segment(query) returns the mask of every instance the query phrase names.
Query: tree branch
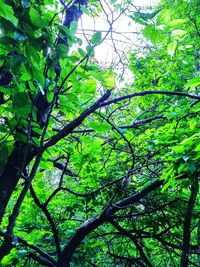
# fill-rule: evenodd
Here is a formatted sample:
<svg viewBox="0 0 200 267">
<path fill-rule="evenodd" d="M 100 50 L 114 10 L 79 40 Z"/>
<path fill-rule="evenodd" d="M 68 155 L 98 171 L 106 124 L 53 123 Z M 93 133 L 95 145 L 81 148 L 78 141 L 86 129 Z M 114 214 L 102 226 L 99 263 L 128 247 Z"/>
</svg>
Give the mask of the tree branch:
<svg viewBox="0 0 200 267">
<path fill-rule="evenodd" d="M 124 209 L 137 202 L 142 198 L 144 197 L 159 187 L 163 184 L 163 181 L 158 180 L 149 185 L 140 191 L 118 202 L 114 205 L 107 207 L 99 217 L 93 218 L 88 220 L 79 228 L 75 234 L 70 240 L 63 250 L 61 257 L 58 261 L 58 267 L 69 267 L 71 259 L 76 249 L 84 239 L 87 235 L 97 228 L 105 222 L 109 220 L 113 214 L 122 209 Z"/>
<path fill-rule="evenodd" d="M 39 253 L 39 254 L 41 257 L 46 259 L 51 262 L 55 265 L 56 263 L 56 261 L 49 255 L 45 252 L 41 250 L 38 246 L 31 244 L 29 244 L 26 240 L 21 237 L 17 236 L 14 236 L 13 239 L 18 240 L 16 241 L 27 247 L 33 250 L 38 253 Z M 0 232 L 0 236 L 4 237 L 4 238 L 6 237 L 6 233 Z"/>
<path fill-rule="evenodd" d="M 105 102 L 100 105 L 100 107 L 102 107 L 117 103 L 124 100 L 133 98 L 148 95 L 158 94 L 166 95 L 170 95 L 186 97 L 193 99 L 197 99 L 200 100 L 200 96 L 192 95 L 187 93 L 176 91 L 144 91 L 142 92 L 135 93 L 128 95 L 124 96 Z"/>
<path fill-rule="evenodd" d="M 107 100 L 110 96 L 111 92 L 110 90 L 107 90 L 105 94 L 90 107 L 83 112 L 80 116 L 67 125 L 62 129 L 47 142 L 43 147 L 41 152 L 45 151 L 48 147 L 50 147 L 54 145 L 63 138 L 67 136 L 70 133 L 78 126 L 83 122 L 85 118 L 95 111 L 96 109 L 100 107 L 103 102 Z"/>
<path fill-rule="evenodd" d="M 191 191 L 190 198 L 187 205 L 185 213 L 185 218 L 183 226 L 183 250 L 182 252 L 180 266 L 182 267 L 186 267 L 188 266 L 189 256 L 190 243 L 191 233 L 190 227 L 191 229 L 192 214 L 198 191 L 198 181 L 197 181 L 191 185 Z"/>
<path fill-rule="evenodd" d="M 28 256 L 28 257 L 32 257 L 31 258 L 39 263 L 40 263 L 40 265 L 51 267 L 55 267 L 55 264 L 54 264 L 50 262 L 46 259 L 33 253 L 34 252 L 30 252 Z"/>
<path fill-rule="evenodd" d="M 149 117 L 149 118 L 136 121 L 133 123 L 129 125 L 126 125 L 118 126 L 118 128 L 125 129 L 131 129 L 136 128 L 157 119 L 164 119 L 163 115 L 156 115 L 158 116 Z M 72 133 L 78 133 L 76 134 L 83 133 L 88 133 L 95 132 L 95 130 L 91 129 L 85 129 L 81 130 L 73 130 Z M 58 129 L 54 128 L 54 131 L 61 131 Z"/>
<path fill-rule="evenodd" d="M 50 214 L 46 206 L 46 205 L 41 204 L 31 184 L 30 189 L 31 195 L 35 203 L 42 211 L 45 215 L 51 227 L 52 232 L 54 237 L 55 244 L 58 257 L 60 256 L 61 252 L 60 243 L 57 229 L 53 220 L 53 219 Z"/>
<path fill-rule="evenodd" d="M 148 266 L 153 267 L 153 266 L 149 260 L 146 256 L 142 248 L 139 243 L 138 243 L 136 238 L 129 232 L 123 228 L 116 222 L 112 219 L 109 220 L 111 223 L 119 232 L 128 237 L 132 240 L 136 248 L 139 252 L 141 257 L 146 264 Z"/>
</svg>

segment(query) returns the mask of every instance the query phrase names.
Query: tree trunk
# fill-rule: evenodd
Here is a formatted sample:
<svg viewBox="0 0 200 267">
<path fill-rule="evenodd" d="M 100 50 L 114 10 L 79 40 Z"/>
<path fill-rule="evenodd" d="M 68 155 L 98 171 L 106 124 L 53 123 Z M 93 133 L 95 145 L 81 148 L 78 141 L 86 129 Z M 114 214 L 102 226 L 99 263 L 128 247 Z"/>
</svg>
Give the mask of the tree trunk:
<svg viewBox="0 0 200 267">
<path fill-rule="evenodd" d="M 24 159 L 25 155 L 25 151 L 27 147 L 27 145 L 28 144 L 16 142 L 15 146 L 13 151 L 9 157 L 6 163 L 3 171 L 0 177 L 0 224 L 1 224 L 3 216 L 5 212 L 6 207 L 13 192 L 14 191 L 17 184 L 23 171 L 22 168 L 25 169 L 25 168 L 33 158 L 35 156 L 36 152 L 36 151 L 33 146 L 31 146 L 27 149 L 26 158 L 27 159 Z"/>
<path fill-rule="evenodd" d="M 1 224 L 7 205 L 14 190 L 19 180 L 23 170 L 24 170 L 37 153 L 36 149 L 32 146 L 29 146 L 27 152 L 26 149 L 28 144 L 21 142 L 16 142 L 13 151 L 7 160 L 3 170 L 0 170 L 1 175 L 0 176 L 0 224 Z M 69 27 L 71 22 L 76 21 L 81 17 L 82 13 L 81 6 L 87 5 L 87 0 L 75 0 L 72 4 L 66 7 L 65 12 L 65 18 L 64 25 Z M 45 114 L 44 107 L 46 111 L 48 109 L 46 97 L 47 96 L 40 94 L 37 99 L 41 100 L 36 102 L 38 103 L 34 103 L 37 107 L 38 112 L 37 115 L 37 122 L 44 128 L 44 120 Z M 1 68 L 4 74 L 1 78 L 0 74 L 0 86 L 8 86 L 12 79 L 11 73 L 7 72 L 5 73 L 6 70 L 1 67 L 0 70 L 1 75 Z M 58 38 L 58 43 L 62 43 L 64 42 L 67 46 L 67 37 L 65 40 Z M 4 97 L 1 93 L 0 98 L 0 104 L 4 104 Z M 56 75 L 59 76 L 61 71 L 59 67 L 59 73 Z M 59 64 L 59 58 L 58 60 L 58 66 Z"/>
</svg>

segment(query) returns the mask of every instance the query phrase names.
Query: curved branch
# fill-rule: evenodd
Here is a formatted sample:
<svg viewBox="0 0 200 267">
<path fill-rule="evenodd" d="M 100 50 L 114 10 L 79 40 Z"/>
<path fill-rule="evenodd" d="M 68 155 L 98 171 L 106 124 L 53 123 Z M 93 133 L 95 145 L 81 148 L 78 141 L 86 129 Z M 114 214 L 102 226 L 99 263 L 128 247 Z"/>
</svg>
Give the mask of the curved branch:
<svg viewBox="0 0 200 267">
<path fill-rule="evenodd" d="M 118 128 L 125 129 L 129 129 L 138 128 L 140 126 L 144 125 L 144 124 L 152 122 L 153 120 L 160 119 L 164 119 L 164 116 L 162 115 L 158 115 L 144 119 L 135 121 L 135 122 L 129 125 L 126 125 L 118 126 Z M 73 130 L 72 133 L 78 133 L 76 134 L 83 133 L 88 133 L 95 132 L 95 130 L 91 129 L 85 129 L 81 130 Z M 57 132 L 61 131 L 60 130 L 56 128 L 52 129 Z"/>
<path fill-rule="evenodd" d="M 35 261 L 37 261 L 41 265 L 49 267 L 55 267 L 55 266 L 54 264 L 50 262 L 46 259 L 31 252 L 28 254 L 28 257 L 30 257 Z"/>
<path fill-rule="evenodd" d="M 58 257 L 60 256 L 61 252 L 60 243 L 57 229 L 53 220 L 46 206 L 40 203 L 40 202 L 31 184 L 30 189 L 31 195 L 35 203 L 42 211 L 45 215 L 51 227 L 52 232 L 54 237 L 55 244 Z"/>
<path fill-rule="evenodd" d="M 13 239 L 16 240 L 21 244 L 33 250 L 38 253 L 41 257 L 46 259 L 48 261 L 55 265 L 56 263 L 56 261 L 49 255 L 45 252 L 43 251 L 37 246 L 33 244 L 29 244 L 24 238 L 18 236 L 14 236 Z M 0 236 L 4 237 L 4 238 L 6 237 L 6 233 L 0 232 Z"/>
<path fill-rule="evenodd" d="M 123 260 L 131 264 L 131 263 L 135 263 L 139 266 L 145 267 L 146 266 L 142 263 L 140 258 L 132 258 L 134 257 L 129 258 L 124 256 L 120 256 L 110 252 L 108 252 L 109 255 L 117 259 Z"/>
<path fill-rule="evenodd" d="M 130 125 L 120 126 L 118 127 L 124 129 L 129 129 L 136 128 L 143 125 L 144 124 L 152 122 L 153 120 L 160 119 L 164 119 L 164 116 L 162 115 L 158 115 L 154 116 L 144 119 L 136 121 Z"/>
<path fill-rule="evenodd" d="M 192 95 L 187 93 L 176 91 L 144 91 L 142 92 L 135 93 L 128 95 L 124 96 L 105 102 L 100 105 L 102 107 L 117 103 L 124 100 L 147 95 L 159 94 L 166 95 L 170 95 L 186 97 L 193 99 L 195 99 L 200 100 L 200 96 Z"/>
<path fill-rule="evenodd" d="M 84 119 L 92 113 L 101 106 L 101 104 L 105 101 L 110 97 L 111 91 L 109 90 L 107 90 L 105 94 L 90 107 L 85 110 L 81 115 L 74 120 L 63 128 L 46 143 L 43 147 L 41 153 L 47 149 L 48 148 L 54 145 L 63 138 L 65 137 L 70 133 L 78 126 L 84 121 Z"/>
<path fill-rule="evenodd" d="M 88 220 L 82 225 L 80 227 L 75 234 L 70 240 L 63 250 L 61 257 L 59 258 L 57 266 L 60 267 L 69 267 L 71 259 L 76 249 L 88 234 L 110 219 L 113 214 L 122 209 L 124 209 L 135 203 L 139 201 L 139 200 L 158 188 L 163 184 L 163 181 L 158 180 L 147 186 L 143 189 L 136 193 L 118 202 L 114 205 L 107 207 L 102 213 L 99 217 L 93 218 Z"/>
</svg>

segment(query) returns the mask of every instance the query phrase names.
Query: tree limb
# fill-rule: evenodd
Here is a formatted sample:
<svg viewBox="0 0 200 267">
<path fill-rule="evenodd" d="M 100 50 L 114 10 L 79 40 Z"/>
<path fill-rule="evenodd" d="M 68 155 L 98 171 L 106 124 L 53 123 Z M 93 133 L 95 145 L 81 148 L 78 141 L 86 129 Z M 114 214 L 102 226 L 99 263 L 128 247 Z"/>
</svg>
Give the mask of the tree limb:
<svg viewBox="0 0 200 267">
<path fill-rule="evenodd" d="M 42 211 L 45 215 L 51 227 L 52 232 L 54 237 L 55 244 L 58 257 L 60 256 L 61 252 L 59 237 L 58 232 L 52 217 L 49 212 L 46 206 L 46 205 L 41 204 L 31 184 L 30 189 L 31 195 L 35 203 Z"/>
<path fill-rule="evenodd" d="M 197 99 L 200 100 L 200 96 L 192 95 L 187 93 L 176 91 L 145 91 L 141 92 L 135 93 L 120 97 L 114 99 L 103 103 L 99 106 L 102 107 L 117 103 L 124 100 L 133 98 L 142 96 L 155 94 L 170 95 L 186 97 L 193 99 Z"/>
<path fill-rule="evenodd" d="M 159 187 L 163 184 L 163 181 L 157 180 L 140 191 L 118 202 L 114 205 L 107 207 L 99 217 L 93 218 L 88 220 L 79 228 L 75 234 L 70 240 L 63 250 L 62 253 L 61 257 L 58 261 L 57 266 L 60 267 L 69 267 L 71 259 L 76 249 L 88 234 L 110 219 L 113 214 L 122 209 L 124 209 L 137 202 L 142 198 L 144 197 Z"/>
<path fill-rule="evenodd" d="M 27 247 L 33 250 L 38 253 L 41 257 L 46 259 L 51 262 L 55 265 L 56 263 L 56 261 L 49 255 L 45 252 L 43 251 L 37 246 L 33 244 L 29 244 L 24 238 L 18 236 L 14 236 L 14 238 L 12 239 L 18 240 L 16 241 Z M 2 232 L 0 232 L 0 236 L 4 237 L 4 238 L 6 237 L 6 233 Z"/>
<path fill-rule="evenodd" d="M 111 92 L 110 90 L 107 90 L 105 94 L 90 107 L 87 109 L 77 118 L 63 128 L 46 143 L 43 147 L 41 152 L 45 151 L 48 148 L 54 145 L 63 138 L 67 136 L 70 133 L 78 126 L 83 122 L 85 118 L 95 111 L 96 109 L 100 107 L 103 102 L 107 100 L 110 96 Z"/>
<path fill-rule="evenodd" d="M 190 243 L 191 233 L 191 229 L 192 214 L 198 191 L 198 181 L 197 181 L 191 185 L 191 192 L 190 197 L 188 203 L 186 207 L 185 214 L 185 218 L 183 226 L 183 250 L 182 252 L 180 266 L 182 267 L 186 267 L 188 266 L 189 256 Z"/>
<path fill-rule="evenodd" d="M 135 237 L 128 231 L 121 227 L 117 222 L 112 219 L 109 220 L 111 223 L 119 232 L 128 237 L 132 240 L 136 248 L 139 252 L 141 257 L 146 264 L 148 266 L 153 267 L 153 266 L 145 254 L 142 248 Z"/>
</svg>

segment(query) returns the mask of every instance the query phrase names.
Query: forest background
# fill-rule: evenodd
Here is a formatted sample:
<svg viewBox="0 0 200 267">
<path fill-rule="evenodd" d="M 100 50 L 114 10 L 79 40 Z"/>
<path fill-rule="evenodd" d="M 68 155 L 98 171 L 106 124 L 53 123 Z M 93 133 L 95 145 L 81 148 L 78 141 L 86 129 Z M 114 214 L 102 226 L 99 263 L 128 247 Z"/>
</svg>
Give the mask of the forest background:
<svg viewBox="0 0 200 267">
<path fill-rule="evenodd" d="M 76 267 L 141 266 L 182 266 L 200 266 L 200 201 L 199 197 L 200 149 L 199 139 L 200 85 L 200 4 L 198 0 L 163 0 L 153 5 L 148 0 L 144 6 L 129 0 L 114 1 L 110 0 L 73 0 L 69 1 L 57 0 L 0 0 L 0 225 L 0 256 L 1 266 L 43 266 Z M 119 26 L 121 19 L 129 22 L 123 32 Z M 104 43 L 112 47 L 105 57 Z M 86 25 L 83 18 L 87 16 L 93 23 Z M 104 21 L 103 28 L 99 28 L 99 18 Z M 102 59 L 98 56 L 102 52 Z"/>
</svg>

